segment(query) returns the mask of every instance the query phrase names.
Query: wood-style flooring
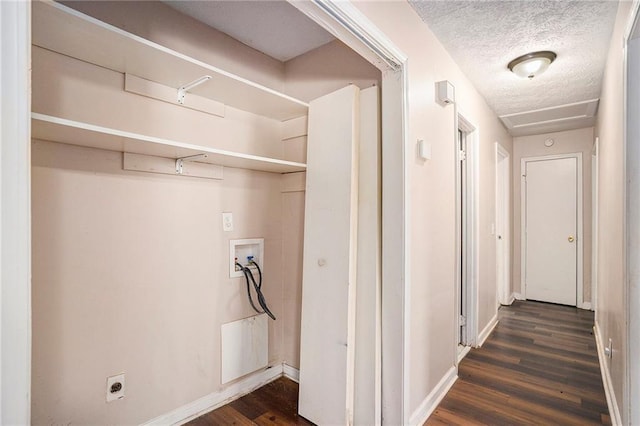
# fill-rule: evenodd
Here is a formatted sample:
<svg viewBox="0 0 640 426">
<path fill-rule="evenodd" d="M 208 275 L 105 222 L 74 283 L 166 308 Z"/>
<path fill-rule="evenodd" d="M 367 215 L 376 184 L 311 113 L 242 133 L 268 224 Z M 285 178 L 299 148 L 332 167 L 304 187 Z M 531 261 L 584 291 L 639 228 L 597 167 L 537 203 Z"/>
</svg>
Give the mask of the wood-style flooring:
<svg viewBox="0 0 640 426">
<path fill-rule="evenodd" d="M 515 301 L 512 306 L 503 306 L 499 312 L 499 324 L 481 348 L 471 350 L 459 365 L 459 378 L 452 388 L 428 420 L 426 425 L 568 425 L 611 424 L 603 387 L 594 337 L 592 331 L 594 319 L 592 312 L 569 307 L 544 303 Z"/>
<path fill-rule="evenodd" d="M 298 407 L 298 384 L 286 378 L 282 377 L 226 405 L 193 420 L 185 425 L 191 426 L 262 425 L 278 426 L 285 425 L 312 425 L 314 424 L 297 415 Z"/>
<path fill-rule="evenodd" d="M 515 301 L 512 306 L 502 307 L 499 312 L 499 324 L 481 348 L 471 350 L 459 366 L 459 378 L 447 395 L 425 424 L 432 425 L 569 425 L 610 424 L 592 329 L 593 312 L 544 303 Z M 312 425 L 297 414 L 298 384 L 285 378 L 281 378 L 235 401 L 190 422 L 189 426 L 231 425 Z"/>
</svg>

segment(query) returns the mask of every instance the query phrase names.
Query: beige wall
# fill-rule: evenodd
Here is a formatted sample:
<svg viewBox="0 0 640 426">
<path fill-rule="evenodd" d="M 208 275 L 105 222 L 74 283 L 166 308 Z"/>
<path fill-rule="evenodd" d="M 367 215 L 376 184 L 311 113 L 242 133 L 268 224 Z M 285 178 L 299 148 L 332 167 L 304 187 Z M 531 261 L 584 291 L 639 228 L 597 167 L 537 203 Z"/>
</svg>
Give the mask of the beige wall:
<svg viewBox="0 0 640 426">
<path fill-rule="evenodd" d="M 354 52 L 340 41 L 336 40 L 304 54 L 285 62 L 285 92 L 294 97 L 308 102 L 325 94 L 338 90 L 349 84 L 354 84 L 363 89 L 380 83 L 380 71 Z"/>
<path fill-rule="evenodd" d="M 514 138 L 513 151 L 513 210 L 514 229 L 513 240 L 514 245 L 513 258 L 513 291 L 522 294 L 521 281 L 521 179 L 522 172 L 521 167 L 521 158 L 571 153 L 582 153 L 583 187 L 583 301 L 591 303 L 592 225 L 592 216 L 591 157 L 594 138 L 594 128 L 588 128 L 575 130 Z M 543 142 L 550 137 L 555 141 L 554 146 L 546 147 Z"/>
<path fill-rule="evenodd" d="M 455 150 L 454 106 L 442 107 L 435 102 L 434 83 L 441 80 L 449 80 L 455 86 L 459 112 L 478 128 L 479 136 L 480 204 L 479 243 L 480 247 L 479 330 L 483 328 L 496 313 L 495 238 L 491 233 L 491 225 L 495 220 L 495 141 L 511 152 L 512 140 L 497 118 L 432 33 L 406 2 L 356 2 L 356 6 L 398 46 L 409 57 L 408 76 L 408 134 L 407 159 L 409 170 L 410 223 L 411 275 L 410 367 L 410 411 L 414 412 L 454 364 L 456 331 L 455 318 Z M 417 138 L 432 142 L 432 159 L 424 162 L 417 159 L 415 145 Z"/>
<path fill-rule="evenodd" d="M 608 361 L 616 399 L 625 425 L 629 414 L 623 408 L 625 382 L 627 374 L 627 352 L 625 311 L 627 304 L 625 300 L 624 245 L 624 210 L 625 206 L 624 177 L 625 163 L 623 117 L 624 109 L 623 74 L 623 51 L 621 42 L 630 17 L 632 3 L 624 1 L 620 3 L 605 70 L 603 87 L 596 126 L 596 134 L 599 138 L 599 190 L 598 209 L 599 213 L 598 234 L 598 263 L 596 321 L 599 327 L 601 341 L 606 343 L 612 338 L 613 357 Z"/>
<path fill-rule="evenodd" d="M 228 279 L 228 242 L 229 238 L 265 237 L 264 293 L 274 314 L 283 313 L 281 258 L 281 175 L 226 168 L 224 181 L 122 172 L 122 154 L 37 141 L 33 145 L 32 189 L 33 193 L 33 387 L 32 424 L 133 424 L 145 421 L 220 389 L 220 324 L 252 315 L 241 278 Z M 105 377 L 126 372 L 126 399 L 105 405 Z M 282 322 L 269 322 L 269 361 L 276 364 L 282 360 Z M 234 232 L 223 233 L 220 217 L 222 211 L 234 212 Z"/>
</svg>

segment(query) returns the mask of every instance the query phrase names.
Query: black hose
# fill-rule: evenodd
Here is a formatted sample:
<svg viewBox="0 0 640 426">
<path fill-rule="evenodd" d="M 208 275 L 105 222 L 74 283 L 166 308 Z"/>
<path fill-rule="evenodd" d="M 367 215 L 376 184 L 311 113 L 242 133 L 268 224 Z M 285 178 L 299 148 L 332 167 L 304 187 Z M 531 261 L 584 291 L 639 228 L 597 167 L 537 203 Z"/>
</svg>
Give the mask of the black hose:
<svg viewBox="0 0 640 426">
<path fill-rule="evenodd" d="M 268 315 L 274 320 L 276 320 L 275 316 L 270 310 L 267 305 L 265 298 L 261 291 L 262 281 L 262 274 L 260 269 L 256 262 L 251 259 L 249 263 L 255 266 L 259 273 L 259 285 L 255 280 L 251 271 L 247 268 L 250 277 L 254 285 L 257 295 L 259 304 L 263 308 L 264 312 Z"/>
<path fill-rule="evenodd" d="M 248 273 L 247 275 L 248 268 L 243 267 L 242 265 L 237 262 L 234 264 L 241 269 L 245 277 L 246 282 L 247 294 L 250 304 L 254 310 L 255 311 L 259 313 L 263 313 L 265 312 L 261 311 L 256 307 L 252 298 L 251 292 L 251 288 Z"/>
<path fill-rule="evenodd" d="M 234 264 L 242 270 L 245 277 L 249 302 L 253 309 L 258 313 L 265 313 L 274 320 L 276 320 L 275 315 L 271 312 L 261 291 L 262 283 L 262 276 L 261 269 L 255 261 L 251 260 L 248 262 L 254 265 L 258 271 L 259 275 L 259 282 L 256 281 L 251 270 L 247 267 L 243 266 L 237 262 Z M 252 297 L 250 280 L 252 282 L 256 293 L 259 305 L 262 307 L 262 311 L 256 307 Z"/>
</svg>

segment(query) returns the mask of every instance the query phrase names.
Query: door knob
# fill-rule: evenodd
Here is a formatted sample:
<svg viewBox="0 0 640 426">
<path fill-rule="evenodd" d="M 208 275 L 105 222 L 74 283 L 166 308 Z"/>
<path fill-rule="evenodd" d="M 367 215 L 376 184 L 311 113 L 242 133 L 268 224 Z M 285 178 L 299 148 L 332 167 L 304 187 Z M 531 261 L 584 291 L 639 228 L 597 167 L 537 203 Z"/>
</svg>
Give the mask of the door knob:
<svg viewBox="0 0 640 426">
<path fill-rule="evenodd" d="M 574 238 L 573 236 L 569 236 L 568 239 L 569 242 L 574 242 Z"/>
</svg>

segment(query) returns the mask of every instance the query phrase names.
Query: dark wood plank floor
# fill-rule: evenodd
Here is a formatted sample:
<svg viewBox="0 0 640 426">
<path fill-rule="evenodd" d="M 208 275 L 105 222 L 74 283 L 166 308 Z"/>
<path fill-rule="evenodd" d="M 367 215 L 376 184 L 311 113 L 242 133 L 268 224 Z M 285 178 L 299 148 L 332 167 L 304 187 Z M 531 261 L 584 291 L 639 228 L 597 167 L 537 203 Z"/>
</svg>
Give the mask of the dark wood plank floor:
<svg viewBox="0 0 640 426">
<path fill-rule="evenodd" d="M 459 366 L 459 378 L 445 398 L 427 421 L 427 425 L 445 424 L 450 425 L 534 425 L 567 425 L 610 424 L 609 416 L 599 366 L 594 337 L 592 333 L 593 312 L 568 307 L 536 302 L 525 302 L 517 301 L 511 306 L 501 307 L 499 314 L 499 324 L 481 348 L 471 350 Z"/>
<path fill-rule="evenodd" d="M 298 384 L 284 377 L 276 380 L 226 405 L 193 420 L 187 424 L 188 426 L 239 425 L 268 425 L 272 426 L 291 425 L 312 425 L 314 424 L 297 415 Z"/>
</svg>

